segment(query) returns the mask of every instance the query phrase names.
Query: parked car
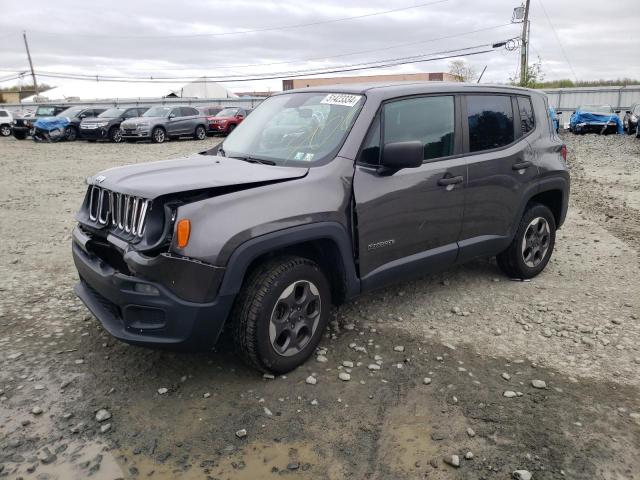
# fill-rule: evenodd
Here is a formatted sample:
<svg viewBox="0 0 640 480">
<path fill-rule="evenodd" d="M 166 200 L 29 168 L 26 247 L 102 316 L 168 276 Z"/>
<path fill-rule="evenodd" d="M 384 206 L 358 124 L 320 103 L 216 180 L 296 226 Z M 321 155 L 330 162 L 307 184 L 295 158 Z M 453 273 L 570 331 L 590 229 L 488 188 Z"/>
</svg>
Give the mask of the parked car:
<svg viewBox="0 0 640 480">
<path fill-rule="evenodd" d="M 427 82 L 419 84 L 340 85 L 288 91 L 267 98 L 242 126 L 212 150 L 180 159 L 112 168 L 89 178 L 86 196 L 76 218 L 80 224 L 73 230 L 72 253 L 80 278 L 74 290 L 110 334 L 126 342 L 141 345 L 189 345 L 193 342 L 215 343 L 225 323 L 242 357 L 260 370 L 282 373 L 297 367 L 313 353 L 323 334 L 331 307 L 357 295 L 409 277 L 424 275 L 481 257 L 496 256 L 498 265 L 510 278 L 529 279 L 541 273 L 551 258 L 557 229 L 565 222 L 570 187 L 565 144 L 553 133 L 544 95 L 537 91 L 519 88 Z M 287 122 L 275 122 L 286 113 Z"/>
<path fill-rule="evenodd" d="M 69 122 L 66 128 L 65 135 L 65 141 L 74 141 L 78 138 L 80 130 L 80 123 L 86 118 L 94 118 L 105 111 L 107 108 L 79 106 L 73 106 L 56 115 L 57 116 L 67 118 Z"/>
<path fill-rule="evenodd" d="M 623 120 L 623 126 L 626 132 L 631 135 L 636 133 L 640 118 L 640 103 L 634 103 L 625 113 Z"/>
<path fill-rule="evenodd" d="M 245 109 L 237 107 L 227 107 L 220 112 L 209 122 L 209 130 L 214 133 L 230 134 L 248 115 Z"/>
<path fill-rule="evenodd" d="M 622 123 L 617 115 L 618 111 L 614 111 L 610 105 L 593 105 L 589 104 L 579 106 L 573 113 L 570 118 L 570 131 L 576 134 L 593 133 L 605 134 L 614 133 L 622 134 L 623 130 Z"/>
<path fill-rule="evenodd" d="M 128 119 L 138 117 L 144 114 L 150 107 L 131 107 L 129 108 L 112 108 L 104 111 L 97 116 L 84 119 L 80 122 L 80 138 L 90 141 L 105 140 L 109 140 L 115 143 L 119 143 L 123 140 L 120 128 L 122 122 Z"/>
<path fill-rule="evenodd" d="M 155 143 L 162 143 L 168 139 L 190 136 L 203 141 L 206 137 L 206 117 L 199 112 L 196 108 L 188 106 L 157 106 L 149 108 L 142 116 L 124 121 L 121 125 L 122 137 L 129 142 L 140 140 L 150 140 Z"/>
<path fill-rule="evenodd" d="M 33 128 L 33 124 L 37 118 L 44 117 L 52 117 L 69 108 L 68 106 L 58 105 L 42 105 L 37 107 L 33 115 L 14 115 L 12 126 L 12 131 L 13 135 L 16 139 L 23 140 L 27 138 L 30 135 Z"/>
<path fill-rule="evenodd" d="M 217 114 L 225 108 L 218 106 L 210 106 L 208 107 L 197 107 L 197 109 L 200 113 L 206 117 L 207 127 L 207 133 L 210 134 L 216 130 L 213 126 L 213 122 Z"/>
<path fill-rule="evenodd" d="M 558 114 L 555 108 L 553 107 L 549 107 L 549 112 L 553 127 L 556 133 L 560 132 L 559 131 L 560 124 Z"/>
<path fill-rule="evenodd" d="M 11 126 L 12 126 L 13 118 L 12 113 L 5 109 L 0 109 L 0 136 L 6 136 L 4 137 L 10 136 L 12 131 Z"/>
</svg>

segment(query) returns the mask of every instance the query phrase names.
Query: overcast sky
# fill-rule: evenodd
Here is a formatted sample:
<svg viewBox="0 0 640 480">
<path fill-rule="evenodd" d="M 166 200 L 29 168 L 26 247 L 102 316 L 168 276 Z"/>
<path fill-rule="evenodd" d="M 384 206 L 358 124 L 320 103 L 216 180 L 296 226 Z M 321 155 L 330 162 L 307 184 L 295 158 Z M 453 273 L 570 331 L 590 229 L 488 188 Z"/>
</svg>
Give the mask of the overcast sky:
<svg viewBox="0 0 640 480">
<path fill-rule="evenodd" d="M 329 67 L 438 52 L 496 42 L 519 35 L 521 25 L 509 25 L 513 9 L 520 0 L 431 0 L 433 4 L 387 14 L 304 27 L 226 35 L 244 30 L 267 29 L 369 14 L 426 3 L 430 0 L 353 0 L 347 1 L 263 0 L 205 1 L 184 0 L 122 1 L 31 0 L 27 2 L 3 2 L 0 18 L 0 79 L 11 75 L 11 71 L 28 69 L 21 31 L 27 31 L 35 68 L 45 71 L 112 75 L 199 76 L 264 74 L 304 69 Z M 640 78 L 640 53 L 637 33 L 640 26 L 639 0 L 531 0 L 531 59 L 541 58 L 546 79 L 570 78 L 589 79 L 631 77 Z M 517 69 L 518 53 L 500 49 L 465 59 L 479 70 L 488 65 L 483 82 L 507 82 Z M 449 59 L 354 73 L 365 75 L 381 73 L 447 71 Z M 224 84 L 233 91 L 281 90 L 282 80 Z M 556 30 L 569 64 L 543 10 L 543 4 Z M 41 77 L 40 81 L 60 86 L 65 80 Z M 187 36 L 187 34 L 217 34 L 217 36 Z M 489 29 L 481 32 L 467 33 L 478 29 Z M 16 81 L 0 83 L 6 87 Z M 122 83 L 123 95 L 128 86 Z"/>
</svg>

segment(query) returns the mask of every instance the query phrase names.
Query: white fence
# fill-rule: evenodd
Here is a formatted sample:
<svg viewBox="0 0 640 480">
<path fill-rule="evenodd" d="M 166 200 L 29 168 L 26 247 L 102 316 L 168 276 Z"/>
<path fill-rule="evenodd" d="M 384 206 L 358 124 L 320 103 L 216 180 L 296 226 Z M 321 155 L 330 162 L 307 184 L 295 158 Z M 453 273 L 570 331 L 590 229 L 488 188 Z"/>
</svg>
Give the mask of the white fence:
<svg viewBox="0 0 640 480">
<path fill-rule="evenodd" d="M 549 105 L 554 107 L 559 111 L 564 111 L 573 112 L 579 105 L 586 104 L 597 104 L 610 105 L 616 110 L 620 110 L 622 115 L 633 103 L 640 103 L 640 85 L 629 85 L 631 86 L 591 87 L 580 87 L 570 88 L 548 89 L 544 90 L 548 97 L 549 101 Z"/>
</svg>

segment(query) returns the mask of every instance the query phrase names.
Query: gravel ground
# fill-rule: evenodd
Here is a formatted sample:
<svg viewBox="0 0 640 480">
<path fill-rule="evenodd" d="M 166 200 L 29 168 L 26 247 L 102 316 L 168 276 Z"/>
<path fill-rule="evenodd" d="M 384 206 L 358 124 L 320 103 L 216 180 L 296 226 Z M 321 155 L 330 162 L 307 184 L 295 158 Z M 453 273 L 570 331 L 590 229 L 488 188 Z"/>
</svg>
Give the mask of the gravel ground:
<svg viewBox="0 0 640 480">
<path fill-rule="evenodd" d="M 368 295 L 338 309 L 317 358 L 285 377 L 264 378 L 238 362 L 225 338 L 213 352 L 179 353 L 131 347 L 110 338 L 72 293 L 75 275 L 70 254 L 70 229 L 85 190 L 83 178 L 107 167 L 175 157 L 212 145 L 217 140 L 172 142 L 162 145 L 49 144 L 0 138 L 0 228 L 4 238 L 0 248 L 0 478 L 74 479 L 156 478 L 215 479 L 295 478 L 446 479 L 507 479 L 517 470 L 527 470 L 536 479 L 640 479 L 640 305 L 640 285 L 637 279 L 640 242 L 640 141 L 625 136 L 566 136 L 572 175 L 572 197 L 568 221 L 558 235 L 555 254 L 545 272 L 531 282 L 513 282 L 501 275 L 493 261 L 481 261 Z"/>
</svg>

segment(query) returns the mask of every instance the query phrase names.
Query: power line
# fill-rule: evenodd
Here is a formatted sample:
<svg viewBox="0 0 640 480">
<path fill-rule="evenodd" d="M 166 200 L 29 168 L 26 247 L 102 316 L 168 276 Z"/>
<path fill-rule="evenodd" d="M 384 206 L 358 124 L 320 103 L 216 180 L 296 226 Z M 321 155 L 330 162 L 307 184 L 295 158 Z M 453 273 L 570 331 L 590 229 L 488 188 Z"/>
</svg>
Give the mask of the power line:
<svg viewBox="0 0 640 480">
<path fill-rule="evenodd" d="M 145 76 L 111 75 L 87 74 L 63 72 L 41 71 L 42 74 L 54 75 L 71 76 L 78 79 L 86 79 L 94 81 L 103 80 L 131 80 L 158 81 L 162 80 L 181 81 L 203 78 L 203 81 L 220 81 L 230 77 L 228 76 L 214 75 L 184 76 Z M 473 46 L 421 54 L 417 55 L 376 60 L 323 67 L 292 70 L 281 72 L 278 74 L 295 75 L 306 74 L 312 72 L 338 68 L 364 66 L 368 66 L 376 63 L 402 61 L 415 59 L 434 55 L 447 54 L 455 52 L 463 52 L 475 49 L 487 47 L 493 45 L 488 43 Z M 236 75 L 237 77 L 271 75 L 268 73 L 250 73 L 243 75 Z"/>
<path fill-rule="evenodd" d="M 427 54 L 430 55 L 440 55 L 433 58 L 423 58 L 410 60 L 398 59 L 377 65 L 361 66 L 346 66 L 327 70 L 307 71 L 305 76 L 311 76 L 383 68 L 402 65 L 435 61 L 452 58 L 470 56 L 482 54 L 494 51 L 493 47 L 482 50 L 445 55 L 446 51 L 438 54 Z M 147 80 L 118 78 L 107 79 L 83 77 L 64 75 L 49 74 L 41 72 L 37 75 L 48 78 L 59 78 L 72 79 L 84 81 L 98 81 L 122 83 L 175 83 L 177 79 L 168 80 L 166 79 Z M 218 78 L 214 81 L 225 83 L 232 83 L 252 81 L 282 79 L 296 77 L 301 72 L 284 72 L 252 77 L 238 77 Z M 212 77 L 200 77 L 192 79 L 192 83 L 201 83 L 213 81 Z"/>
<path fill-rule="evenodd" d="M 138 39 L 149 38 L 190 38 L 213 37 L 229 36 L 245 34 L 294 29 L 334 23 L 371 17 L 415 9 L 446 2 L 450 0 L 438 0 L 400 8 L 360 15 L 320 21 L 263 28 L 257 29 L 209 33 L 180 34 L 168 35 L 117 35 L 118 38 L 134 38 Z M 113 38 L 114 34 L 92 34 L 64 32 L 56 32 L 35 30 L 29 32 L 37 33 L 42 35 L 63 36 L 71 36 L 97 38 Z"/>
<path fill-rule="evenodd" d="M 538 0 L 541 6 L 544 14 L 555 36 L 562 54 L 570 69 L 573 75 L 575 81 L 577 82 L 578 80 L 572 65 L 568 57 L 557 32 L 547 12 L 542 0 Z"/>
<path fill-rule="evenodd" d="M 326 60 L 336 58 L 341 58 L 349 56 L 367 53 L 383 51 L 435 42 L 437 41 L 450 39 L 471 34 L 503 28 L 512 25 L 512 23 L 507 23 L 503 24 L 478 29 L 461 32 L 454 34 L 413 42 L 408 42 L 395 44 L 382 47 L 355 51 L 333 55 L 314 57 L 309 57 L 301 59 L 264 63 L 225 65 L 208 66 L 207 69 L 224 69 L 272 66 L 321 60 Z M 16 69 L 8 69 L 0 68 L 0 71 L 16 72 Z M 172 67 L 164 69 L 158 69 L 158 71 L 164 71 Z M 95 75 L 90 76 L 95 77 Z"/>
</svg>

